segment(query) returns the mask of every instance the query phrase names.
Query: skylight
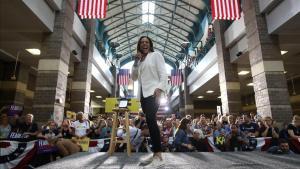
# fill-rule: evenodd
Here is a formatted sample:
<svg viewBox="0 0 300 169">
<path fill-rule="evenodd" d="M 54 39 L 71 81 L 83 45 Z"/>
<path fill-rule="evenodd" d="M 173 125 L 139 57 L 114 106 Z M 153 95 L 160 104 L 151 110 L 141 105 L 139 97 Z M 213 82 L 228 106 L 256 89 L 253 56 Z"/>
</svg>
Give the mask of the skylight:
<svg viewBox="0 0 300 169">
<path fill-rule="evenodd" d="M 150 23 L 153 24 L 154 22 L 154 15 L 153 15 L 155 12 L 155 5 L 154 1 L 143 1 L 142 6 L 142 24 L 146 23 Z"/>
</svg>

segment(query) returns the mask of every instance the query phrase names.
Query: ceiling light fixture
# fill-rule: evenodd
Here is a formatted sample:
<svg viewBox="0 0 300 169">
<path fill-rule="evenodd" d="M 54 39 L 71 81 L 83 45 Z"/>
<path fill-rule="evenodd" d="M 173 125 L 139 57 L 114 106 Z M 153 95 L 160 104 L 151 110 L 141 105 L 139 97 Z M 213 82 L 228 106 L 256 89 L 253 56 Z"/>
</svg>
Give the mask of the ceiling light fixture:
<svg viewBox="0 0 300 169">
<path fill-rule="evenodd" d="M 90 90 L 90 93 L 94 93 L 95 91 L 94 90 Z"/>
<path fill-rule="evenodd" d="M 221 96 L 219 96 L 216 98 L 221 99 Z"/>
<path fill-rule="evenodd" d="M 238 75 L 246 75 L 250 73 L 251 72 L 243 70 L 239 72 Z"/>
<path fill-rule="evenodd" d="M 103 97 L 101 96 L 94 96 L 99 99 Z"/>
<path fill-rule="evenodd" d="M 40 49 L 33 48 L 31 49 L 26 49 L 26 51 L 27 51 L 33 55 L 40 55 L 41 53 Z"/>
<path fill-rule="evenodd" d="M 289 52 L 287 51 L 283 51 L 282 49 L 281 54 L 282 55 L 283 55 Z"/>
<path fill-rule="evenodd" d="M 206 91 L 206 93 L 213 93 L 215 92 L 211 90 L 207 90 L 209 91 Z"/>
<path fill-rule="evenodd" d="M 247 86 L 253 86 L 255 84 L 251 83 L 248 83 Z"/>
<path fill-rule="evenodd" d="M 198 96 L 197 98 L 202 99 L 200 98 L 204 98 L 204 96 Z"/>
</svg>

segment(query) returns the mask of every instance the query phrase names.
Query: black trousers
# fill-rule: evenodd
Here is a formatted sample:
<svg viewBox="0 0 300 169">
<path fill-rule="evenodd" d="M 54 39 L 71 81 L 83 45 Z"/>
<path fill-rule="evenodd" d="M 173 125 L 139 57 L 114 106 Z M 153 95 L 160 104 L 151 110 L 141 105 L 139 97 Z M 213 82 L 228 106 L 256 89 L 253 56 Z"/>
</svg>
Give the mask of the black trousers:
<svg viewBox="0 0 300 169">
<path fill-rule="evenodd" d="M 160 131 L 157 124 L 156 115 L 157 112 L 160 104 L 156 103 L 156 97 L 152 96 L 145 98 L 142 95 L 141 100 L 141 105 L 142 109 L 146 116 L 146 121 L 148 126 L 151 139 L 153 152 L 160 152 L 162 151 L 161 144 Z"/>
</svg>

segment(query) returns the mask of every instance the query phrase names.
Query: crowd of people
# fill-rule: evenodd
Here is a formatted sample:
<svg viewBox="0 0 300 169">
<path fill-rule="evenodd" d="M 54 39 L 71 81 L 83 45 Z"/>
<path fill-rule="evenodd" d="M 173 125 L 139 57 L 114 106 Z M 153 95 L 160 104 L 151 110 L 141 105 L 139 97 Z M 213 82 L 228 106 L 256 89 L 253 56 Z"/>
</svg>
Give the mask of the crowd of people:
<svg viewBox="0 0 300 169">
<path fill-rule="evenodd" d="M 172 116 L 164 118 L 158 121 L 158 125 L 160 129 L 162 148 L 163 152 L 208 152 L 208 147 L 207 138 L 211 137 L 215 146 L 221 151 L 253 151 L 256 147 L 256 137 L 267 137 L 271 138 L 271 147 L 269 152 L 274 153 L 280 149 L 282 143 L 285 148 L 283 153 L 290 153 L 288 140 L 293 139 L 299 140 L 300 136 L 300 116 L 295 115 L 291 123 L 287 125 L 285 124 L 281 129 L 271 117 L 260 118 L 252 113 L 240 116 L 228 115 L 220 115 L 209 118 L 203 115 L 193 118 L 188 115 L 181 119 L 176 118 L 173 113 Z M 0 138 L 13 140 L 19 138 L 22 132 L 22 138 L 27 140 L 44 139 L 57 148 L 59 153 L 63 157 L 81 151 L 81 147 L 75 140 L 87 137 L 94 139 L 99 139 L 110 138 L 113 122 L 111 117 L 104 116 L 100 116 L 85 120 L 82 112 L 77 112 L 76 121 L 72 121 L 68 119 L 63 120 L 62 124 L 58 125 L 52 119 L 40 128 L 35 124 L 33 114 L 27 114 L 22 118 L 15 116 L 9 119 L 6 113 L 1 113 L 0 134 Z M 144 113 L 140 112 L 139 114 L 130 118 L 130 134 L 132 151 L 139 152 L 148 152 L 151 148 L 151 141 Z M 121 139 L 126 136 L 124 128 L 124 118 L 118 119 L 118 126 L 117 136 Z M 116 151 L 120 152 L 125 151 L 126 146 L 122 145 L 117 145 Z M 105 146 L 101 151 L 107 151 L 109 146 Z"/>
</svg>

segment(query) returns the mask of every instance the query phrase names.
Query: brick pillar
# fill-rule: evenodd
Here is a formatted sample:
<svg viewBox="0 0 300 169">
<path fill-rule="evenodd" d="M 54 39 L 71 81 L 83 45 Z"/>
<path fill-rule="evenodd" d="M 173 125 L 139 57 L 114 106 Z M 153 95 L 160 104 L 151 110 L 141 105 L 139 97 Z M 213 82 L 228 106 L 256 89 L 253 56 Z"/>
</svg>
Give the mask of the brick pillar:
<svg viewBox="0 0 300 169">
<path fill-rule="evenodd" d="M 189 92 L 189 86 L 187 84 L 187 80 L 189 68 L 187 67 L 185 67 L 184 70 L 183 75 L 184 73 L 184 103 L 185 115 L 192 115 L 190 116 L 194 117 L 194 109 L 193 100 Z"/>
<path fill-rule="evenodd" d="M 47 35 L 42 43 L 41 58 L 39 61 L 35 93 L 33 107 L 33 113 L 37 122 L 44 123 L 52 117 L 59 125 L 63 119 L 66 92 L 67 78 L 70 56 L 70 47 L 72 35 L 73 25 L 74 11 L 72 8 L 73 0 L 63 0 L 62 3 L 62 10 L 56 12 L 54 28 L 53 33 Z"/>
<path fill-rule="evenodd" d="M 71 102 L 70 109 L 75 112 L 82 111 L 85 113 L 89 113 L 90 107 L 90 100 L 91 80 L 92 76 L 91 72 L 92 68 L 92 63 L 93 53 L 95 42 L 95 29 L 96 21 L 94 20 L 88 20 L 87 23 L 87 38 L 86 40 L 87 44 L 83 49 L 82 53 L 81 62 L 77 64 L 75 64 L 74 71 L 74 75 L 72 83 L 71 96 Z"/>
<path fill-rule="evenodd" d="M 215 21 L 214 25 L 216 40 L 217 54 L 219 73 L 219 81 L 221 97 L 222 107 L 222 112 L 225 114 L 233 114 L 237 115 L 241 110 L 241 105 L 240 84 L 237 69 L 237 64 L 232 64 L 230 61 L 230 55 L 229 51 L 225 46 L 225 42 L 224 33 L 226 28 L 225 26 L 225 22 L 223 21 Z"/>
<path fill-rule="evenodd" d="M 246 34 L 248 39 L 249 57 L 251 68 L 254 86 L 256 105 L 258 114 L 262 116 L 272 116 L 276 121 L 283 122 L 290 122 L 292 115 L 292 110 L 290 105 L 286 79 L 284 73 L 284 68 L 283 63 L 278 44 L 278 37 L 275 35 L 269 35 L 268 32 L 265 17 L 259 13 L 259 9 L 258 0 L 248 1 L 248 0 L 243 2 L 243 7 L 245 22 L 246 30 Z"/>
</svg>

